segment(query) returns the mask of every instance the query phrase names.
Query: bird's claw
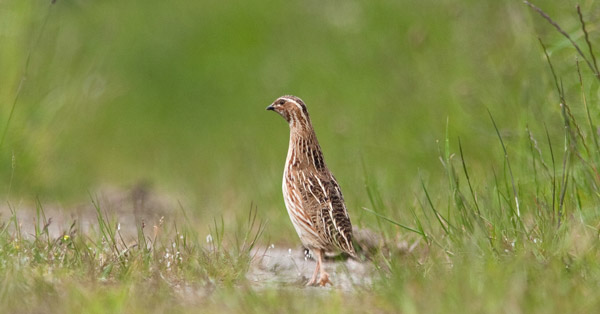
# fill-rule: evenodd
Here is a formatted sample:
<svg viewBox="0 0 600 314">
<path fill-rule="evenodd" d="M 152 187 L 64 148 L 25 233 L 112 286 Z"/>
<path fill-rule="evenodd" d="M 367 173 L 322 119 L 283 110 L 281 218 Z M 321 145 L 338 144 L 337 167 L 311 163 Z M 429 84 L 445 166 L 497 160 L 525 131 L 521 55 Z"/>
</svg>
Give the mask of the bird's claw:
<svg viewBox="0 0 600 314">
<path fill-rule="evenodd" d="M 320 278 L 319 281 L 319 285 L 322 286 L 322 287 L 327 285 L 328 284 L 333 285 L 333 284 L 329 279 L 329 275 L 327 273 L 323 273 Z"/>
</svg>

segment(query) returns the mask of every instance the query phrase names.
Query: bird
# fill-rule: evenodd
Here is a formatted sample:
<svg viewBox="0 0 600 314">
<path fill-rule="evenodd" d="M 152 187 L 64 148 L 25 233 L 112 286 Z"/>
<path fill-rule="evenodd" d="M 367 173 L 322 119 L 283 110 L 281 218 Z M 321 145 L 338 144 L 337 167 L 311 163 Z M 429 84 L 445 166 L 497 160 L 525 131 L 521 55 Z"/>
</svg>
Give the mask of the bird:
<svg viewBox="0 0 600 314">
<path fill-rule="evenodd" d="M 282 190 L 285 205 L 293 225 L 304 247 L 310 250 L 316 257 L 316 266 L 312 278 L 308 281 L 307 286 L 311 286 L 332 284 L 323 264 L 324 253 L 345 253 L 356 258 L 356 253 L 352 240 L 352 225 L 339 184 L 326 164 L 305 104 L 301 99 L 295 96 L 287 95 L 278 98 L 266 108 L 279 114 L 288 122 L 290 131 L 289 146 L 283 174 Z"/>
</svg>

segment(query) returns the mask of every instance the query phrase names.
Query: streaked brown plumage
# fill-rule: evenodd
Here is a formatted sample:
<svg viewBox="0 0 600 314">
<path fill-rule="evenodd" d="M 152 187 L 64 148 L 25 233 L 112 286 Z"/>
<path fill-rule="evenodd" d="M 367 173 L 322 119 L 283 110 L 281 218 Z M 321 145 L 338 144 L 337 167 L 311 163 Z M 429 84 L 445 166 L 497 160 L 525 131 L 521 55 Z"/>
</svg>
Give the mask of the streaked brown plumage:
<svg viewBox="0 0 600 314">
<path fill-rule="evenodd" d="M 290 129 L 290 138 L 288 152 L 284 170 L 282 187 L 285 204 L 292 222 L 304 246 L 312 251 L 317 256 L 317 264 L 313 276 L 307 285 L 324 284 L 330 282 L 322 264 L 323 257 L 326 252 L 345 252 L 355 257 L 355 252 L 352 242 L 352 227 L 339 185 L 334 177 L 325 164 L 322 152 L 310 120 L 306 106 L 300 98 L 293 96 L 282 96 L 266 108 L 278 113 L 288 122 Z"/>
</svg>

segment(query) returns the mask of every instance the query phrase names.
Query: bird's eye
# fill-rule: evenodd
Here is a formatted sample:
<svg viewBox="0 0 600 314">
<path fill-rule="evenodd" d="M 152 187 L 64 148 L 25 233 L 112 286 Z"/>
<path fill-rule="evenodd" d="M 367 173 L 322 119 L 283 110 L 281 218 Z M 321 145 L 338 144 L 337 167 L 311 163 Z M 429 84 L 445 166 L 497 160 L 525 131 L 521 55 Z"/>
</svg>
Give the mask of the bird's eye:
<svg viewBox="0 0 600 314">
<path fill-rule="evenodd" d="M 282 105 L 286 102 L 284 100 L 280 100 L 279 103 L 279 105 Z"/>
</svg>

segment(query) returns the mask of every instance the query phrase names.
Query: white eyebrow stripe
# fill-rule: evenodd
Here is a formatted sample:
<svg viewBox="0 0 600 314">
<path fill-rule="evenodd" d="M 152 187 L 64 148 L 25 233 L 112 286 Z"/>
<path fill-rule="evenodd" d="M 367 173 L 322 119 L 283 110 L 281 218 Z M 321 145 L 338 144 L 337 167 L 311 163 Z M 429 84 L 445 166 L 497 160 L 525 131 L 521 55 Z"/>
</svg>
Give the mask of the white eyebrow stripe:
<svg viewBox="0 0 600 314">
<path fill-rule="evenodd" d="M 281 99 L 285 99 L 285 100 L 293 103 L 299 108 L 302 115 L 305 120 L 309 120 L 308 119 L 306 116 L 302 107 L 299 103 L 292 99 L 284 97 L 281 97 Z"/>
</svg>

